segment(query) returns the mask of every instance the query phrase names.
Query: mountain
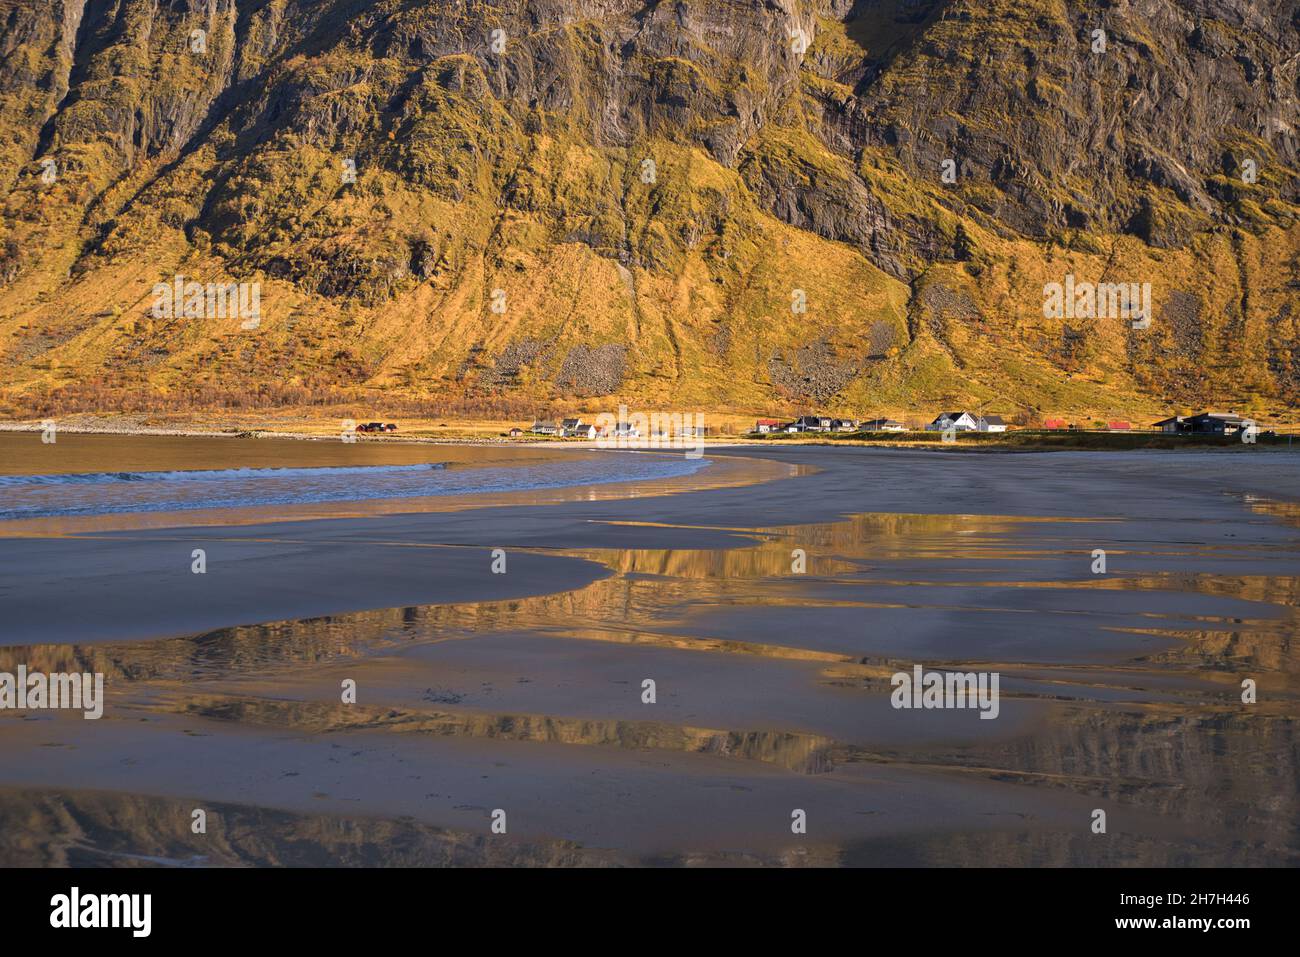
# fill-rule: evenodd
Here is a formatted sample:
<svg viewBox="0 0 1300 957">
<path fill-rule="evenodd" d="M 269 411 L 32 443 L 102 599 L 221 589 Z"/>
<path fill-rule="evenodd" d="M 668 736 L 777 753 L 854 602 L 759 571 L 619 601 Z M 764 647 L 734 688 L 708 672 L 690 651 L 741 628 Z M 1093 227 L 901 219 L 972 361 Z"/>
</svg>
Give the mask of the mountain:
<svg viewBox="0 0 1300 957">
<path fill-rule="evenodd" d="M 1280 415 L 1300 399 L 1300 0 L 524 0 L 0 0 L 0 414 L 409 400 L 450 408 L 515 411 L 554 407 L 888 412 L 970 406 L 1010 415 L 1151 413 L 1202 404 Z M 1146 320 L 1081 298 L 1062 316 L 1044 308 L 1049 288 L 1074 291 L 1098 282 L 1151 296 Z M 185 308 L 186 283 L 242 284 L 247 309 Z"/>
</svg>

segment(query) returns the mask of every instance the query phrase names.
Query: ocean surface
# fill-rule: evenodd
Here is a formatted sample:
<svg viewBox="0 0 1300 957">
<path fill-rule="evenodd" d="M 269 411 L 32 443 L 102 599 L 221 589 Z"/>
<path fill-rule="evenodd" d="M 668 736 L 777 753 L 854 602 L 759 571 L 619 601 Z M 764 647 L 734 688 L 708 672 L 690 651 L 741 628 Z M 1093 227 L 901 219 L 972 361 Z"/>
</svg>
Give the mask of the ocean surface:
<svg viewBox="0 0 1300 957">
<path fill-rule="evenodd" d="M 42 443 L 38 433 L 0 433 L 0 520 L 345 502 L 523 491 L 691 476 L 708 465 L 708 460 L 675 455 L 581 449 L 509 448 L 361 442 L 154 436 L 59 435 L 55 443 Z"/>
</svg>

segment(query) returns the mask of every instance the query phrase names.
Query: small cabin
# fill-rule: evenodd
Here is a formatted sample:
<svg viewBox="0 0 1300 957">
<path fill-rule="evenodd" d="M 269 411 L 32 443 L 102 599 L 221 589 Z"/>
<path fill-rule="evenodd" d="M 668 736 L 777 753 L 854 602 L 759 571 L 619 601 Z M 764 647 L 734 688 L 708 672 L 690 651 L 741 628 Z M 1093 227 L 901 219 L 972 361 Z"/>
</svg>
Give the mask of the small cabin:
<svg viewBox="0 0 1300 957">
<path fill-rule="evenodd" d="M 860 424 L 860 430 L 866 432 L 903 432 L 907 430 L 903 423 L 887 418 L 877 418 L 865 421 Z"/>
</svg>

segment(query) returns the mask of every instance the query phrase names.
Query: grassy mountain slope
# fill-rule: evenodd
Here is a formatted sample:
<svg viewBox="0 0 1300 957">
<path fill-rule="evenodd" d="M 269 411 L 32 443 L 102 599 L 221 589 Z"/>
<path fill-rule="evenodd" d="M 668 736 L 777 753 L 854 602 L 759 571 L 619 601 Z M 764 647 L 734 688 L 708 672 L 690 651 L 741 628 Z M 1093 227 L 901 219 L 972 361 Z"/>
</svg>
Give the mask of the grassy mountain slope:
<svg viewBox="0 0 1300 957">
<path fill-rule="evenodd" d="M 37 10 L 0 3 L 0 410 L 19 415 L 58 410 L 301 404 L 396 396 L 488 410 L 602 407 L 872 412 L 969 405 L 1005 414 L 1153 415 L 1172 406 L 1219 405 L 1276 415 L 1295 405 L 1300 386 L 1300 177 L 1296 176 L 1300 7 L 1292 0 L 1157 0 L 1101 6 L 1040 0 L 903 0 L 632 3 L 619 0 L 544 0 L 522 4 L 398 0 L 57 0 Z M 1155 313 L 1147 331 L 1118 318 L 1068 321 L 1043 318 L 1043 283 L 1078 280 L 1152 283 Z M 250 331 L 237 318 L 155 318 L 154 285 L 179 275 L 203 282 L 260 282 L 262 323 Z"/>
</svg>

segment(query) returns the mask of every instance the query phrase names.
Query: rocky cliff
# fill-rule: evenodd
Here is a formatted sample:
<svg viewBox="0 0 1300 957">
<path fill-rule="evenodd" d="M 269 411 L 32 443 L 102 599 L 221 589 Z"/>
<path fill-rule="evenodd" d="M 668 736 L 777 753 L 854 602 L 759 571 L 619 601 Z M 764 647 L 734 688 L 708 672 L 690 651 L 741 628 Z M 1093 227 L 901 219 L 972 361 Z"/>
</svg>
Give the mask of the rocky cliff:
<svg viewBox="0 0 1300 957">
<path fill-rule="evenodd" d="M 403 395 L 490 409 L 629 402 L 648 407 L 878 411 L 968 404 L 1003 413 L 1148 414 L 1174 405 L 1217 404 L 1277 415 L 1300 399 L 1300 2 L 1292 0 L 706 0 L 654 3 L 647 0 L 42 0 L 0 0 L 0 411 L 320 402 Z M 1098 306 L 1045 316 L 1045 287 L 1075 281 L 1150 287 L 1149 322 Z M 256 287 L 256 316 L 200 295 L 194 308 L 159 308 L 161 286 L 187 294 L 187 283 Z"/>
</svg>

